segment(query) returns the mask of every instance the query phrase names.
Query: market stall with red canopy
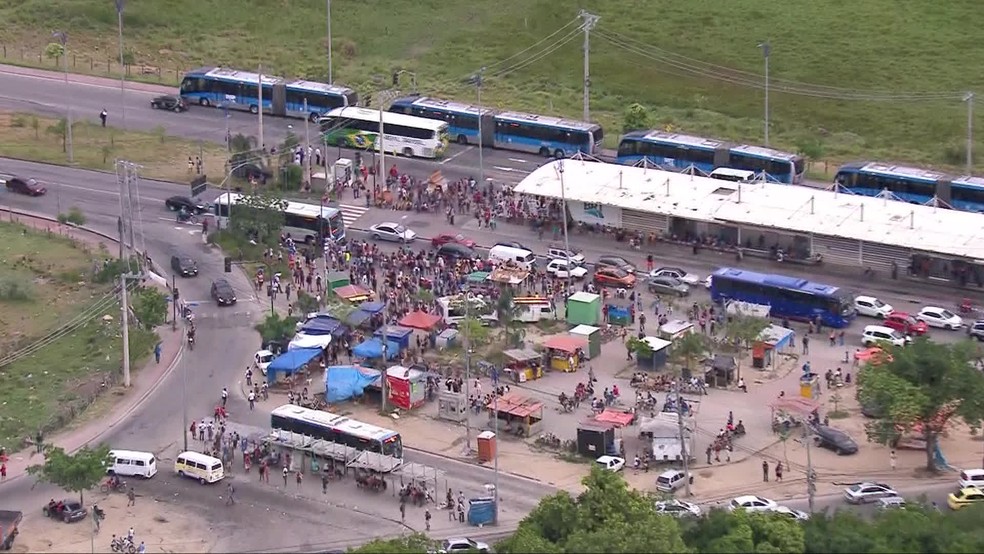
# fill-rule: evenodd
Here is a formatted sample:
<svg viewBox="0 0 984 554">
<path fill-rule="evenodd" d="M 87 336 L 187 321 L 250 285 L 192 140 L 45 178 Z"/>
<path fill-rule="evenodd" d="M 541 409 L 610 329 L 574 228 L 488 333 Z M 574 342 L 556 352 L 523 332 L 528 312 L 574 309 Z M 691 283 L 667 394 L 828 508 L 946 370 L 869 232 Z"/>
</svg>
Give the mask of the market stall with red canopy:
<svg viewBox="0 0 984 554">
<path fill-rule="evenodd" d="M 428 332 L 434 330 L 442 320 L 440 316 L 420 311 L 415 311 L 409 313 L 399 320 L 398 324 L 403 327 L 412 328 Z"/>
<path fill-rule="evenodd" d="M 548 336 L 542 345 L 547 349 L 550 360 L 550 368 L 560 370 L 566 372 L 572 372 L 576 371 L 581 353 L 588 346 L 585 337 L 573 336 L 566 334 Z"/>
</svg>

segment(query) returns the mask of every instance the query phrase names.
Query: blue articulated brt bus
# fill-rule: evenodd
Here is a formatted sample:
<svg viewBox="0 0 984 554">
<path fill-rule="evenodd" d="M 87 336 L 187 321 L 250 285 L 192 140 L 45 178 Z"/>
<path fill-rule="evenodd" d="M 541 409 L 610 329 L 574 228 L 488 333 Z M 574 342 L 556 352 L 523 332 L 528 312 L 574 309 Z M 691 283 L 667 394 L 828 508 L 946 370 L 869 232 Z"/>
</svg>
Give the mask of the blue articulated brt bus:
<svg viewBox="0 0 984 554">
<path fill-rule="evenodd" d="M 824 325 L 833 328 L 846 328 L 856 315 L 853 305 L 853 296 L 847 291 L 838 287 L 809 281 L 804 279 L 774 274 L 766 274 L 731 268 L 721 268 L 711 275 L 711 294 L 713 301 L 722 303 L 731 300 L 735 300 L 771 306 L 771 316 L 804 321 L 815 319 L 818 315 Z"/>
</svg>

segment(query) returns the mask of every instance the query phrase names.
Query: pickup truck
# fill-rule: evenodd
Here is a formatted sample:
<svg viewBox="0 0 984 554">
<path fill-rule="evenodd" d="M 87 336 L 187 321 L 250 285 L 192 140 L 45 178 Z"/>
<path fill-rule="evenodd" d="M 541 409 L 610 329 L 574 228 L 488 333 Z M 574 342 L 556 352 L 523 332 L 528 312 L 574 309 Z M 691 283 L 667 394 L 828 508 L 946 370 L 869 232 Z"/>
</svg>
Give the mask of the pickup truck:
<svg viewBox="0 0 984 554">
<path fill-rule="evenodd" d="M 14 540 L 18 533 L 18 526 L 24 514 L 20 511 L 0 510 L 0 550 L 11 550 Z"/>
</svg>

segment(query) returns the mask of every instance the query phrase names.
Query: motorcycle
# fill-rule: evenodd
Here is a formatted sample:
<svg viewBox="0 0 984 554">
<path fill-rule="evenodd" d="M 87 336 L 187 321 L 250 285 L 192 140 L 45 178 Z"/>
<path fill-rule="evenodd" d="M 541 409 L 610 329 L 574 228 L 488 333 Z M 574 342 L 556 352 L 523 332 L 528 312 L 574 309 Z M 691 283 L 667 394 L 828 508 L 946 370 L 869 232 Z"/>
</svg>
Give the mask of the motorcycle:
<svg viewBox="0 0 984 554">
<path fill-rule="evenodd" d="M 125 492 L 127 489 L 126 481 L 111 478 L 106 480 L 102 483 L 100 487 L 100 491 L 104 493 L 115 492 Z"/>
<path fill-rule="evenodd" d="M 189 349 L 192 350 L 194 349 L 195 338 L 193 334 L 189 334 L 187 338 Z"/>
<path fill-rule="evenodd" d="M 136 547 L 128 537 L 115 537 L 111 543 L 111 551 L 118 553 L 135 554 L 136 550 Z"/>
</svg>

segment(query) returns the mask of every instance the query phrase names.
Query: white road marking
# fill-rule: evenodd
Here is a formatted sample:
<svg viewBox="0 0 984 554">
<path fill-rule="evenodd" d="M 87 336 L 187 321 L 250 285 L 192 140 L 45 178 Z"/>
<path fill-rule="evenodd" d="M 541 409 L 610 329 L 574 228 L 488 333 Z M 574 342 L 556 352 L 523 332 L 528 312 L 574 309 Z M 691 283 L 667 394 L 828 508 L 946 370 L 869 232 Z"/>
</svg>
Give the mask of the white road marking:
<svg viewBox="0 0 984 554">
<path fill-rule="evenodd" d="M 511 172 L 516 171 L 514 168 L 508 167 L 497 166 L 493 166 L 493 168 L 502 171 L 507 172 Z"/>
<path fill-rule="evenodd" d="M 370 207 L 345 204 L 340 204 L 338 206 L 342 213 L 342 218 L 346 227 L 353 225 L 358 219 L 370 210 Z"/>
<path fill-rule="evenodd" d="M 508 158 L 508 160 L 518 163 L 522 163 L 523 164 L 528 163 L 528 161 L 523 159 L 513 158 Z"/>
<path fill-rule="evenodd" d="M 460 152 L 443 160 L 439 162 L 439 165 L 443 165 L 446 164 L 465 153 L 470 151 L 476 147 L 470 146 Z"/>
<path fill-rule="evenodd" d="M 114 190 L 98 189 L 49 181 L 43 181 L 47 184 L 54 187 L 75 189 L 90 192 L 115 196 L 119 197 L 119 192 Z M 164 202 L 164 199 L 160 199 L 141 195 L 141 201 Z"/>
</svg>

